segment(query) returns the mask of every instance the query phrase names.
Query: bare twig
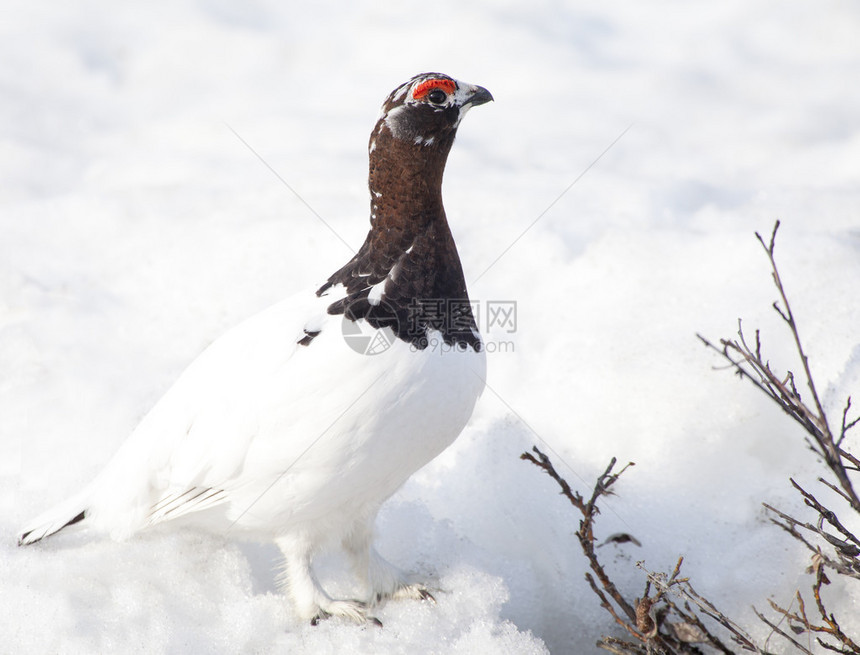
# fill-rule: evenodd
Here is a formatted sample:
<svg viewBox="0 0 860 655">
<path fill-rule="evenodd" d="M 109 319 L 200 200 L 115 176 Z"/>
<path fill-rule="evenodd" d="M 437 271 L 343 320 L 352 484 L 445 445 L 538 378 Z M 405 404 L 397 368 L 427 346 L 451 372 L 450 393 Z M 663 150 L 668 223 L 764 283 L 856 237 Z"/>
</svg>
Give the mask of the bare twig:
<svg viewBox="0 0 860 655">
<path fill-rule="evenodd" d="M 596 644 L 600 648 L 619 655 L 704 655 L 704 645 L 724 655 L 735 654 L 704 622 L 697 612 L 726 628 L 732 639 L 745 650 L 765 655 L 770 655 L 755 644 L 749 635 L 693 589 L 687 578 L 680 576 L 683 558 L 679 558 L 672 572 L 668 575 L 648 572 L 640 562 L 639 567 L 646 572 L 647 580 L 644 593 L 633 602 L 628 601 L 610 578 L 595 552 L 594 520 L 600 512 L 597 503 L 602 496 L 611 495 L 612 487 L 619 477 L 632 463 L 613 473 L 617 460 L 613 458 L 603 474 L 599 476 L 588 500 L 572 489 L 556 471 L 548 457 L 534 446 L 531 453 L 522 453 L 521 458 L 538 466 L 558 483 L 562 493 L 582 515 L 576 536 L 592 570 L 584 576 L 602 606 L 633 641 L 627 641 L 614 637 L 604 637 Z M 686 600 L 683 608 L 672 601 L 672 594 Z M 631 537 L 623 542 L 635 540 Z"/>
<path fill-rule="evenodd" d="M 757 617 L 772 630 L 764 647 L 758 645 L 747 631 L 694 589 L 689 579 L 681 576 L 682 557 L 670 574 L 650 572 L 641 561 L 636 565 L 645 572 L 647 579 L 643 595 L 631 603 L 612 580 L 596 554 L 595 523 L 600 498 L 612 494 L 612 486 L 631 463 L 614 473 L 617 461 L 613 458 L 587 498 L 570 487 L 554 468 L 548 457 L 536 448 L 520 457 L 543 469 L 560 486 L 562 495 L 583 515 L 576 534 L 591 571 L 585 574 L 587 583 L 616 624 L 626 632 L 625 637 L 604 636 L 596 646 L 619 655 L 700 655 L 714 651 L 727 655 L 735 653 L 728 644 L 735 644 L 744 651 L 767 655 L 770 638 L 777 635 L 802 654 L 813 655 L 813 645 L 844 655 L 860 655 L 856 639 L 848 635 L 839 623 L 836 614 L 828 610 L 822 595 L 822 586 L 830 584 L 826 571 L 860 579 L 860 541 L 836 514 L 791 478 L 791 483 L 818 519 L 813 522 L 801 521 L 765 503 L 771 521 L 800 542 L 812 553 L 812 563 L 808 571 L 816 576 L 812 589 L 816 616 L 812 616 L 799 590 L 788 609 L 771 602 L 771 609 L 781 617 L 776 621 L 753 609 Z M 736 338 L 720 340 L 719 347 L 698 334 L 705 346 L 718 352 L 739 377 L 748 381 L 774 401 L 806 431 L 809 447 L 823 459 L 836 481 L 818 480 L 860 514 L 860 503 L 850 475 L 860 472 L 860 460 L 845 448 L 847 434 L 860 423 L 860 417 L 851 419 L 852 399 L 845 401 L 838 435 L 831 430 L 774 256 L 779 221 L 775 223 L 769 241 L 755 233 L 769 260 L 778 298 L 772 306 L 790 331 L 802 368 L 801 380 L 790 370 L 778 374 L 765 357 L 761 333 L 756 329 L 754 341 L 748 339 L 740 319 Z M 631 535 L 611 535 L 605 543 L 638 543 Z M 715 634 L 718 625 L 730 638 L 722 639 Z M 805 633 L 809 643 L 805 646 L 796 636 Z M 803 399 L 799 385 L 810 401 Z"/>
<path fill-rule="evenodd" d="M 719 348 L 699 334 L 700 339 L 707 347 L 720 353 L 743 379 L 747 379 L 768 396 L 805 429 L 811 438 L 811 445 L 836 477 L 842 494 L 856 512 L 860 512 L 860 500 L 849 477 L 845 463 L 846 459 L 856 467 L 857 463 L 841 448 L 847 432 L 860 422 L 860 417 L 849 421 L 848 415 L 851 405 L 849 398 L 843 411 L 841 430 L 837 438 L 832 432 L 810 369 L 809 360 L 802 343 L 797 323 L 775 260 L 775 248 L 776 236 L 780 223 L 776 221 L 768 243 L 757 231 L 756 236 L 767 256 L 771 266 L 773 281 L 781 298 L 772 305 L 789 328 L 802 366 L 806 384 L 812 398 L 813 408 L 809 407 L 803 400 L 796 386 L 793 373 L 789 371 L 782 377 L 778 376 L 763 357 L 760 334 L 757 329 L 754 348 L 747 343 L 741 321 L 738 326 L 738 338 L 734 340 L 721 340 Z"/>
<path fill-rule="evenodd" d="M 776 221 L 771 235 L 770 242 L 766 245 L 760 234 L 756 231 L 756 236 L 768 256 L 772 269 L 772 276 L 784 305 L 784 310 L 780 309 L 778 302 L 773 303 L 774 309 L 781 315 L 788 325 L 794 338 L 795 344 L 802 363 L 808 386 L 816 406 L 817 413 L 814 417 L 822 431 L 827 434 L 831 434 L 821 402 L 809 368 L 808 358 L 802 345 L 797 327 L 774 257 L 775 241 L 780 222 Z"/>
<path fill-rule="evenodd" d="M 697 606 L 701 612 L 724 627 L 732 636 L 733 640 L 746 650 L 762 654 L 768 653 L 758 646 L 750 635 L 739 625 L 723 613 L 712 603 L 695 591 L 688 578 L 679 578 L 679 571 L 684 558 L 680 558 L 672 575 L 668 577 L 661 573 L 655 573 L 648 570 L 642 562 L 637 563 L 637 567 L 643 570 L 652 584 L 662 593 L 671 593 L 684 600 Z M 711 635 L 710 643 L 725 653 L 732 652 Z M 689 616 L 682 616 L 689 621 L 693 616 L 691 612 Z"/>
<path fill-rule="evenodd" d="M 795 488 L 804 498 L 805 504 L 815 510 L 819 515 L 819 530 L 824 520 L 828 523 L 844 536 L 845 541 L 840 540 L 830 535 L 825 536 L 826 540 L 832 544 L 837 545 L 843 555 L 847 557 L 857 557 L 860 553 L 860 540 L 846 528 L 841 523 L 835 513 L 824 506 L 811 494 L 798 484 L 794 479 L 790 478 L 790 482 Z"/>
<path fill-rule="evenodd" d="M 848 420 L 848 414 L 852 404 L 850 395 L 846 400 L 846 404 L 843 410 L 841 429 L 839 437 L 836 442 L 837 447 L 841 445 L 848 431 L 860 422 L 860 416 L 851 420 Z"/>
<path fill-rule="evenodd" d="M 815 602 L 822 624 L 817 624 L 808 617 L 803 598 L 799 590 L 796 595 L 798 610 L 793 612 L 780 606 L 774 602 L 770 601 L 771 607 L 787 619 L 795 632 L 802 632 L 807 631 L 816 635 L 817 642 L 825 649 L 840 653 L 860 653 L 860 648 L 841 628 L 834 614 L 828 612 L 821 597 L 821 586 L 830 583 L 820 562 L 815 567 L 815 582 L 812 589 Z M 833 644 L 825 641 L 823 637 L 829 637 L 839 643 Z"/>
<path fill-rule="evenodd" d="M 572 491 L 567 482 L 557 473 L 548 457 L 536 447 L 532 447 L 535 455 L 527 452 L 521 455 L 521 459 L 527 460 L 540 467 L 557 482 L 562 489 L 562 493 L 583 515 L 577 535 L 579 542 L 592 570 L 606 592 L 624 613 L 630 621 L 635 621 L 635 609 L 622 595 L 601 566 L 595 553 L 593 522 L 599 511 L 596 503 L 600 496 L 609 495 L 611 487 L 622 473 L 634 463 L 628 463 L 617 473 L 611 473 L 617 462 L 614 457 L 605 471 L 596 482 L 590 498 L 586 503 L 580 493 Z"/>
<path fill-rule="evenodd" d="M 815 655 L 815 654 L 794 638 L 783 630 L 776 624 L 758 611 L 754 609 L 756 616 L 764 623 L 771 628 L 772 631 L 791 643 L 793 646 L 801 652 L 807 655 Z"/>
<path fill-rule="evenodd" d="M 773 280 L 780 297 L 772 306 L 788 327 L 800 360 L 811 402 L 807 405 L 798 390 L 793 373 L 789 371 L 783 376 L 776 375 L 762 354 L 761 334 L 756 331 L 754 348 L 748 344 L 740 320 L 737 339 L 720 341 L 721 349 L 699 335 L 704 344 L 720 353 L 740 377 L 749 381 L 767 395 L 804 428 L 809 437 L 807 442 L 836 478 L 836 484 L 819 477 L 820 482 L 833 491 L 860 515 L 860 502 L 849 473 L 860 473 L 860 460 L 843 447 L 850 430 L 860 423 L 860 417 L 850 419 L 851 397 L 847 399 L 843 409 L 839 434 L 834 435 L 822 404 L 792 310 L 774 257 L 776 236 L 780 223 L 776 221 L 768 243 L 760 234 L 755 233 L 770 262 Z M 825 569 L 860 580 L 860 541 L 832 511 L 791 478 L 791 483 L 804 500 L 804 504 L 818 515 L 815 523 L 801 521 L 765 503 L 765 509 L 776 517 L 770 520 L 803 544 L 812 554 L 812 564 L 808 572 L 816 574 L 812 592 L 820 619 L 818 623 L 809 618 L 801 592 L 796 593 L 798 610 L 792 611 L 771 602 L 772 609 L 782 615 L 793 631 L 814 634 L 819 645 L 827 650 L 844 654 L 860 655 L 856 641 L 849 637 L 840 626 L 834 613 L 828 611 L 821 596 L 822 584 L 829 584 Z M 757 611 L 756 615 L 776 633 L 800 651 L 812 655 L 811 651 L 775 623 Z M 813 542 L 816 537 L 827 543 L 829 553 Z M 812 541 L 805 538 L 803 532 L 814 534 Z"/>
<path fill-rule="evenodd" d="M 787 514 L 763 502 L 764 507 L 770 512 L 778 516 L 783 522 L 771 518 L 772 522 L 780 527 L 804 544 L 809 551 L 813 554 L 813 558 L 840 574 L 850 577 L 860 579 L 860 561 L 855 557 L 845 555 L 843 550 L 847 544 L 830 535 L 819 526 L 799 521 Z M 823 552 L 820 547 L 814 545 L 803 537 L 797 528 L 802 528 L 821 537 L 834 547 L 837 558 L 831 557 Z"/>
</svg>

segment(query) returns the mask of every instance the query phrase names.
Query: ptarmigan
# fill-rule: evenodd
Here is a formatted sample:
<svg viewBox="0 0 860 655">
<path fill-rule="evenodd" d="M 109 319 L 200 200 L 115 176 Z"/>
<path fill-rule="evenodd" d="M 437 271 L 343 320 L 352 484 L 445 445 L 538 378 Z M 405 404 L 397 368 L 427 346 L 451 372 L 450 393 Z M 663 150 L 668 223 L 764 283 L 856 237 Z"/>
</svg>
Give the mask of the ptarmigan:
<svg viewBox="0 0 860 655">
<path fill-rule="evenodd" d="M 493 100 L 488 90 L 434 72 L 416 76 L 393 91 L 385 101 L 369 141 L 370 230 L 359 252 L 317 290 L 296 295 L 241 323 L 210 345 L 186 370 L 146 416 L 95 480 L 82 492 L 32 522 L 20 533 L 19 544 L 31 544 L 72 524 L 85 524 L 120 538 L 153 524 L 176 520 L 251 539 L 275 541 L 283 554 L 286 589 L 299 615 L 313 621 L 333 615 L 364 621 L 373 605 L 393 597 L 429 597 L 423 586 L 408 583 L 398 569 L 381 558 L 372 547 L 373 522 L 381 505 L 415 472 L 451 444 L 464 427 L 484 386 L 485 354 L 470 304 L 460 260 L 444 213 L 441 190 L 444 168 L 459 125 L 467 109 Z M 325 545 L 341 543 L 368 589 L 367 601 L 332 599 L 320 586 L 311 568 L 313 555 Z"/>
</svg>

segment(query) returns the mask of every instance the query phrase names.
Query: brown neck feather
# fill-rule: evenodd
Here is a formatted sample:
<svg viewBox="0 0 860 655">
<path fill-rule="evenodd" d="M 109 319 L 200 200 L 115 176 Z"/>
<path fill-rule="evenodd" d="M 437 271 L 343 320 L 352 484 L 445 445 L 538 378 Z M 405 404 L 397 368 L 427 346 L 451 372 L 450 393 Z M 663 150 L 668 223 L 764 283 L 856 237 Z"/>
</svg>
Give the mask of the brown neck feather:
<svg viewBox="0 0 860 655">
<path fill-rule="evenodd" d="M 328 310 L 330 314 L 342 314 L 354 320 L 363 318 L 376 328 L 391 327 L 399 338 L 423 348 L 427 346 L 427 329 L 439 330 L 447 344 L 480 349 L 481 345 L 470 307 L 460 260 L 446 218 L 442 201 L 441 187 L 446 160 L 454 139 L 455 130 L 429 143 L 402 140 L 394 137 L 380 119 L 371 136 L 370 147 L 369 186 L 371 194 L 371 228 L 359 252 L 316 292 L 319 296 L 337 284 L 344 284 L 347 296 L 332 303 Z M 369 299 L 370 288 L 385 281 L 381 302 L 375 303 Z M 456 310 L 456 318 L 449 314 Z"/>
</svg>

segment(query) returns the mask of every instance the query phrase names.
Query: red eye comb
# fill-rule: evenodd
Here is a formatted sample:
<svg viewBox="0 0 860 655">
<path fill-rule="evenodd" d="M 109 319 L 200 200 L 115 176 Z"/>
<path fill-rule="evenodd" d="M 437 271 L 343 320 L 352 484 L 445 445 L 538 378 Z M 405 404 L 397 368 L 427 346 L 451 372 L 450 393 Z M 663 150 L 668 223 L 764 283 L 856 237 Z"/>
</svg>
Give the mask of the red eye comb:
<svg viewBox="0 0 860 655">
<path fill-rule="evenodd" d="M 414 99 L 419 100 L 429 93 L 432 90 L 438 88 L 443 90 L 447 93 L 453 93 L 456 89 L 456 84 L 453 80 L 447 79 L 431 79 L 423 82 L 416 87 L 412 94 Z"/>
</svg>

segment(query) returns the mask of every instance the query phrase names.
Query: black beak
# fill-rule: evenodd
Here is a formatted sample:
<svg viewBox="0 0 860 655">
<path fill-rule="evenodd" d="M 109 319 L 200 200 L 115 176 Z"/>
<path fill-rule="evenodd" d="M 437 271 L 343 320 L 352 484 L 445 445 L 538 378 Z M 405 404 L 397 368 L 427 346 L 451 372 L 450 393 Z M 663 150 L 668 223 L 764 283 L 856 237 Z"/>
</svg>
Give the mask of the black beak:
<svg viewBox="0 0 860 655">
<path fill-rule="evenodd" d="M 472 106 L 477 106 L 494 100 L 492 94 L 486 89 L 476 85 L 475 90 L 466 103 Z"/>
</svg>

